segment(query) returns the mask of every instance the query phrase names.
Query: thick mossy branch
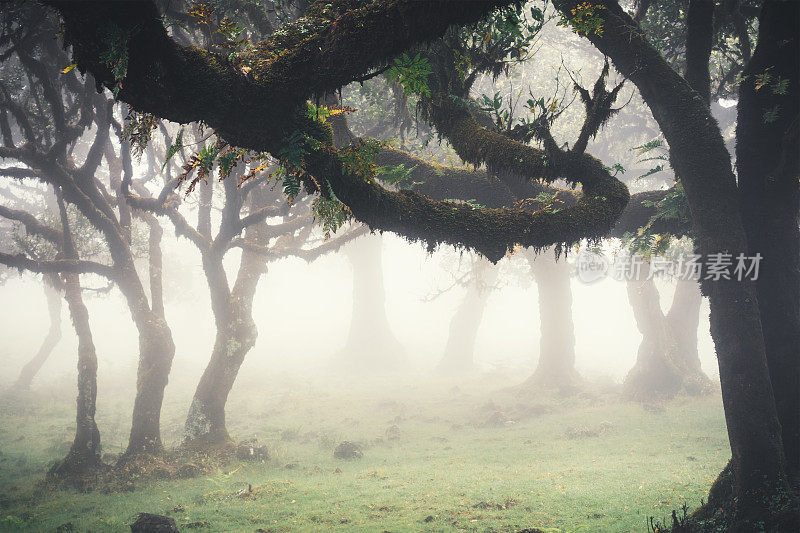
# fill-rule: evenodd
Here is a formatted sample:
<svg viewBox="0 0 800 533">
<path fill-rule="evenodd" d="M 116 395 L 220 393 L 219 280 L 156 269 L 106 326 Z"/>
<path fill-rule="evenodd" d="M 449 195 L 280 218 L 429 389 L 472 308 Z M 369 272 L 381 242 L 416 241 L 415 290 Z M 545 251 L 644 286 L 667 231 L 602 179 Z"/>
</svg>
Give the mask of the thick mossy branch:
<svg viewBox="0 0 800 533">
<path fill-rule="evenodd" d="M 516 245 L 540 247 L 587 238 L 599 238 L 609 231 L 628 201 L 627 188 L 607 173 L 602 163 L 588 155 L 536 150 L 482 128 L 464 110 L 457 112 L 445 133 L 465 161 L 549 181 L 562 177 L 584 186 L 580 201 L 562 211 L 533 213 L 508 209 L 484 210 L 434 201 L 410 191 L 392 192 L 380 187 L 368 173 L 347 171 L 327 134 L 323 134 L 296 111 L 307 98 L 337 89 L 413 45 L 437 38 L 451 25 L 473 22 L 499 6 L 514 4 L 513 0 L 415 2 L 410 0 L 389 0 L 365 4 L 344 1 L 314 4 L 308 16 L 278 32 L 259 45 L 245 58 L 252 67 L 248 73 L 224 57 L 175 44 L 165 31 L 154 5 L 148 2 L 88 3 L 52 2 L 64 18 L 66 40 L 73 46 L 75 61 L 81 69 L 91 71 L 101 84 L 118 89 L 119 97 L 137 109 L 178 122 L 204 121 L 231 145 L 280 154 L 290 133 L 299 131 L 312 138 L 302 164 L 307 189 L 314 190 L 322 177 L 328 180 L 332 192 L 350 208 L 355 217 L 375 229 L 392 231 L 407 237 L 426 241 L 430 248 L 442 242 L 473 247 L 495 261 Z M 105 61 L 111 34 L 127 36 L 127 72 L 121 84 Z"/>
<path fill-rule="evenodd" d="M 412 191 L 391 192 L 378 185 L 373 179 L 347 173 L 334 148 L 324 146 L 313 151 L 306 157 L 306 171 L 312 175 L 326 176 L 338 198 L 350 207 L 355 217 L 369 226 L 396 233 L 410 239 L 426 241 L 430 249 L 441 243 L 464 246 L 477 250 L 493 261 L 500 260 L 515 244 L 540 249 L 555 243 L 576 242 L 583 238 L 600 239 L 611 227 L 599 228 L 597 222 L 605 218 L 607 212 L 619 212 L 625 206 L 607 207 L 615 202 L 605 197 L 593 197 L 589 200 L 578 202 L 574 207 L 556 212 L 539 211 L 534 213 L 506 208 L 494 209 L 475 209 L 469 205 L 435 201 Z M 612 224 L 616 215 L 610 218 Z"/>
<path fill-rule="evenodd" d="M 412 46 L 440 37 L 450 25 L 473 22 L 500 6 L 514 4 L 518 0 L 440 1 L 389 0 L 368 3 L 341 0 L 311 5 L 307 16 L 276 32 L 243 58 L 252 68 L 247 72 L 228 58 L 191 47 L 180 46 L 168 36 L 155 3 L 138 1 L 114 2 L 49 2 L 63 16 L 66 42 L 73 46 L 74 59 L 80 69 L 91 72 L 101 85 L 118 89 L 118 97 L 138 110 L 181 123 L 201 121 L 210 126 L 231 145 L 277 154 L 281 139 L 297 128 L 292 121 L 296 109 L 312 96 L 334 91 Z M 105 60 L 111 41 L 110 35 L 126 35 L 127 69 L 123 80 L 118 80 Z"/>
<path fill-rule="evenodd" d="M 431 121 L 442 135 L 447 138 L 463 161 L 476 165 L 485 164 L 503 176 L 516 176 L 530 181 L 540 179 L 548 183 L 562 178 L 572 185 L 582 184 L 582 194 L 577 202 L 557 212 L 541 213 L 537 216 L 553 217 L 554 221 L 550 236 L 554 238 L 550 244 L 561 242 L 572 243 L 583 237 L 599 237 L 609 232 L 629 201 L 628 187 L 611 175 L 600 161 L 585 153 L 567 152 L 560 150 L 553 141 L 545 143 L 546 149 L 542 150 L 532 147 L 480 126 L 466 105 L 447 97 L 440 96 L 431 100 L 428 105 L 428 114 Z M 566 218 L 582 229 L 592 229 L 573 240 L 559 233 L 567 229 L 560 225 Z"/>
</svg>

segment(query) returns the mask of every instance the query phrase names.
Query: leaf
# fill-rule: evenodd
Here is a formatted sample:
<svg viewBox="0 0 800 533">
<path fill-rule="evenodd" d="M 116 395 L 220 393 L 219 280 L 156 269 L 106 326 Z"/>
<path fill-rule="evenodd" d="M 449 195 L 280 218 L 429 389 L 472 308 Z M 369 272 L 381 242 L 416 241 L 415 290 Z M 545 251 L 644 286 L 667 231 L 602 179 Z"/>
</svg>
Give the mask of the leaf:
<svg viewBox="0 0 800 533">
<path fill-rule="evenodd" d="M 780 95 L 786 95 L 788 91 L 789 84 L 789 80 L 778 77 L 778 79 L 771 85 L 773 94 Z"/>
<path fill-rule="evenodd" d="M 636 179 L 641 179 L 649 176 L 655 174 L 664 170 L 664 165 L 659 165 L 657 166 L 652 168 L 643 174 L 637 177 Z"/>
<path fill-rule="evenodd" d="M 769 72 L 766 71 L 763 73 L 755 76 L 755 80 L 754 85 L 756 91 L 758 91 L 771 82 L 772 78 Z"/>
<path fill-rule="evenodd" d="M 162 165 L 161 169 L 163 170 L 172 157 L 183 147 L 183 135 L 184 131 L 183 127 L 181 127 L 174 141 L 170 146 L 167 151 L 164 163 Z"/>
<path fill-rule="evenodd" d="M 61 70 L 61 73 L 64 74 L 68 73 L 72 70 L 77 66 L 77 63 L 74 63 Z"/>
<path fill-rule="evenodd" d="M 781 105 L 777 104 L 769 109 L 764 109 L 762 117 L 764 124 L 774 123 L 779 117 L 780 106 Z"/>
<path fill-rule="evenodd" d="M 645 153 L 660 147 L 663 146 L 663 142 L 659 139 L 655 139 L 639 146 L 633 147 L 632 150 L 638 150 L 637 155 L 641 155 Z"/>
<path fill-rule="evenodd" d="M 376 177 L 381 180 L 392 185 L 399 186 L 401 189 L 410 187 L 409 181 L 411 181 L 413 171 L 417 168 L 417 164 L 407 169 L 404 164 L 394 166 L 378 166 L 375 170 Z"/>
</svg>

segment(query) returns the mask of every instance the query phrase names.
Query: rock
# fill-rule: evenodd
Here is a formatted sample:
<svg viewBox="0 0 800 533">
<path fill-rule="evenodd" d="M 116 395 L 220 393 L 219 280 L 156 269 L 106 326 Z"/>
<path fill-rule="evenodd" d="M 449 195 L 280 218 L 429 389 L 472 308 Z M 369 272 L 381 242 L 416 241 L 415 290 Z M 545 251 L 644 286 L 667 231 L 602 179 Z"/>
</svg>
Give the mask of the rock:
<svg viewBox="0 0 800 533">
<path fill-rule="evenodd" d="M 132 533 L 179 533 L 174 518 L 148 513 L 140 513 L 136 521 L 130 526 Z"/>
<path fill-rule="evenodd" d="M 334 449 L 334 457 L 340 459 L 359 459 L 364 456 L 361 446 L 356 443 L 348 441 L 343 441 Z"/>
<path fill-rule="evenodd" d="M 510 420 L 502 411 L 495 411 L 483 424 L 484 427 L 498 427 L 506 425 Z"/>
<path fill-rule="evenodd" d="M 398 426 L 396 425 L 391 425 L 386 431 L 386 436 L 387 440 L 399 440 L 400 438 L 400 430 Z"/>
<path fill-rule="evenodd" d="M 585 426 L 581 426 L 569 427 L 565 432 L 565 437 L 569 439 L 576 439 L 598 437 L 613 427 L 611 423 L 607 422 L 603 422 L 593 427 Z"/>
<path fill-rule="evenodd" d="M 253 440 L 241 442 L 237 447 L 236 455 L 239 460 L 244 461 L 264 461 L 269 459 L 269 453 L 267 447 L 263 445 L 258 445 L 257 441 L 254 438 Z"/>
<path fill-rule="evenodd" d="M 186 463 L 180 466 L 177 473 L 179 478 L 190 478 L 197 477 L 200 473 L 200 468 L 196 464 L 189 462 L 191 463 Z"/>
</svg>

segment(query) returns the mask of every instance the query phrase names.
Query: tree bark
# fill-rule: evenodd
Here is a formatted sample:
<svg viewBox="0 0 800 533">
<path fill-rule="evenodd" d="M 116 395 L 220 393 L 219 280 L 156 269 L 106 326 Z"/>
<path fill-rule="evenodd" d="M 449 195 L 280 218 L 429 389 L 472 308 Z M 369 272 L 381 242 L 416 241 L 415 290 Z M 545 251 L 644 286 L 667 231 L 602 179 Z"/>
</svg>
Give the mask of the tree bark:
<svg viewBox="0 0 800 533">
<path fill-rule="evenodd" d="M 586 36 L 599 50 L 610 57 L 621 74 L 635 83 L 669 143 L 671 165 L 682 179 L 695 231 L 695 243 L 702 254 L 729 253 L 735 256 L 749 251 L 739 209 L 739 193 L 728 154 L 719 129 L 704 101 L 667 63 L 641 32 L 636 23 L 616 3 L 604 2 L 602 11 L 603 33 Z M 711 331 L 717 351 L 725 412 L 736 483 L 734 502 L 737 521 L 757 521 L 769 517 L 776 494 L 784 494 L 788 486 L 780 427 L 766 360 L 764 340 L 755 286 L 751 281 L 721 280 L 704 284 L 704 292 L 709 295 Z M 562 13 L 569 13 L 578 0 L 558 1 L 557 6 Z"/>
<path fill-rule="evenodd" d="M 752 58 L 745 70 L 739 96 L 736 152 L 743 222 L 748 238 L 748 255 L 762 254 L 762 260 L 756 285 L 768 366 L 782 432 L 782 437 L 789 477 L 796 483 L 800 483 L 800 348 L 800 231 L 798 227 L 800 156 L 800 138 L 798 120 L 800 112 L 800 5 L 796 2 L 765 2 L 759 21 L 758 43 Z M 755 85 L 760 79 L 766 83 L 759 88 Z"/>
<path fill-rule="evenodd" d="M 44 290 L 47 301 L 50 324 L 47 332 L 35 356 L 24 365 L 14 385 L 14 389 L 19 391 L 30 389 L 32 382 L 62 337 L 61 324 L 61 296 L 56 288 L 60 283 L 55 274 L 46 274 L 43 278 Z"/>
<path fill-rule="evenodd" d="M 237 278 L 231 290 L 223 266 L 223 255 L 213 247 L 202 252 L 204 271 L 211 295 L 216 328 L 216 336 L 211 358 L 197 386 L 185 424 L 184 446 L 201 447 L 223 446 L 232 442 L 226 426 L 225 406 L 230 392 L 246 355 L 255 345 L 258 332 L 252 313 L 252 306 L 258 283 L 267 269 L 267 256 L 245 247 L 242 251 Z M 200 189 L 205 192 L 199 215 L 198 229 L 206 235 L 211 236 L 210 212 L 211 206 L 211 186 Z M 264 221 L 247 227 L 245 234 L 245 240 L 266 246 L 270 239 L 269 227 Z M 266 205 L 267 194 L 261 186 L 250 193 L 251 212 Z M 228 194 L 239 194 L 231 189 Z"/>
<path fill-rule="evenodd" d="M 406 359 L 405 351 L 392 332 L 386 313 L 382 263 L 382 239 L 378 236 L 370 235 L 359 239 L 345 250 L 353 266 L 353 296 L 352 319 L 346 344 L 337 357 L 337 364 L 347 369 L 362 372 L 381 372 L 401 368 Z"/>
<path fill-rule="evenodd" d="M 227 399 L 246 355 L 255 345 L 258 333 L 252 314 L 252 304 L 259 279 L 266 271 L 266 256 L 244 249 L 242 255 L 237 280 L 224 305 L 224 309 L 215 313 L 217 331 L 212 355 L 195 392 L 185 425 L 185 444 L 200 447 L 223 445 L 231 441 L 226 425 L 225 410 Z M 209 285 L 219 283 L 214 276 L 208 276 Z M 261 228 L 252 227 L 247 229 L 250 236 Z M 223 268 L 220 257 L 219 268 Z M 215 286 L 212 291 L 220 289 Z"/>
<path fill-rule="evenodd" d="M 148 322 L 138 324 L 139 334 L 139 348 L 140 354 L 137 375 L 137 387 L 128 446 L 125 455 L 132 456 L 143 454 L 159 454 L 164 450 L 160 434 L 160 417 L 165 387 L 167 383 L 175 348 L 170 331 L 164 319 L 151 312 Z"/>
<path fill-rule="evenodd" d="M 626 377 L 623 386 L 626 396 L 636 401 L 647 402 L 669 399 L 681 392 L 696 394 L 708 392 L 711 386 L 710 381 L 701 370 L 697 347 L 697 331 L 701 297 L 697 283 L 691 280 L 679 281 L 669 313 L 665 316 L 661 308 L 659 294 L 653 279 L 627 281 L 628 295 L 639 330 L 643 336 L 639 349 L 636 363 Z"/>
<path fill-rule="evenodd" d="M 71 448 L 66 457 L 51 469 L 50 474 L 57 477 L 80 477 L 101 466 L 100 453 L 100 434 L 95 421 L 97 389 L 97 358 L 89 321 L 88 311 L 83 301 L 78 273 L 65 273 L 64 289 L 74 328 L 78 338 L 78 388 L 76 422 L 76 433 Z M 77 253 L 71 232 L 63 200 L 58 197 L 63 236 L 63 255 L 69 259 L 77 259 Z"/>
<path fill-rule="evenodd" d="M 575 367 L 575 337 L 572 310 L 572 296 L 570 280 L 570 268 L 565 259 L 557 262 L 552 250 L 545 251 L 537 255 L 528 250 L 526 253 L 538 290 L 540 322 L 540 343 L 539 358 L 536 370 L 522 386 L 532 391 L 536 389 L 557 389 L 563 392 L 573 391 L 579 384 L 581 379 Z"/>
<path fill-rule="evenodd" d="M 488 264 L 481 258 L 477 258 L 471 274 L 471 278 L 464 298 L 450 321 L 448 338 L 443 355 L 437 366 L 437 371 L 442 374 L 453 375 L 469 373 L 474 367 L 474 357 L 475 343 L 486 305 L 498 275 L 498 267 Z"/>
<path fill-rule="evenodd" d="M 128 298 L 129 306 L 135 301 L 136 308 L 132 310 L 139 334 L 140 357 L 137 378 L 137 390 L 132 419 L 132 426 L 126 456 L 141 454 L 156 454 L 164 451 L 160 435 L 160 416 L 164 393 L 167 384 L 175 349 L 171 332 L 165 319 L 163 297 L 163 264 L 160 244 L 163 230 L 153 216 L 144 216 L 150 228 L 148 243 L 148 265 L 150 289 L 150 303 L 149 307 L 143 294 L 135 300 Z M 129 270 L 125 270 L 127 291 L 140 291 L 144 288 L 132 264 Z M 124 283 L 119 283 L 121 289 Z"/>
</svg>

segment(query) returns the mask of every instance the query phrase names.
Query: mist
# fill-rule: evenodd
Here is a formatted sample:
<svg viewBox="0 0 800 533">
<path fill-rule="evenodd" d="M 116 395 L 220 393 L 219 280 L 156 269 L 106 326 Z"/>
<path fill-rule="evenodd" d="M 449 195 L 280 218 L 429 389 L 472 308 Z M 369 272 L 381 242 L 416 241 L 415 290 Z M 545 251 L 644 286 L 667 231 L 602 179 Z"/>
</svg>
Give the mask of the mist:
<svg viewBox="0 0 800 533">
<path fill-rule="evenodd" d="M 779 2 L 651 2 L 336 0 L 331 2 L 223 0 L 211 2 L 5 3 L 0 9 L 0 349 L 0 531 L 578 531 L 791 531 L 800 526 L 800 274 L 798 87 L 800 56 L 780 51 L 798 43 L 798 5 Z"/>
</svg>

